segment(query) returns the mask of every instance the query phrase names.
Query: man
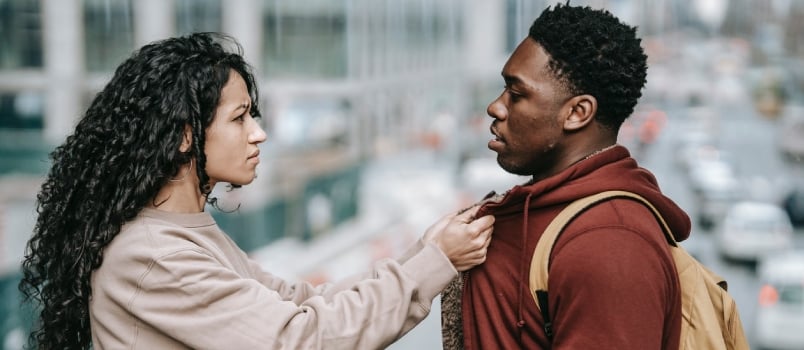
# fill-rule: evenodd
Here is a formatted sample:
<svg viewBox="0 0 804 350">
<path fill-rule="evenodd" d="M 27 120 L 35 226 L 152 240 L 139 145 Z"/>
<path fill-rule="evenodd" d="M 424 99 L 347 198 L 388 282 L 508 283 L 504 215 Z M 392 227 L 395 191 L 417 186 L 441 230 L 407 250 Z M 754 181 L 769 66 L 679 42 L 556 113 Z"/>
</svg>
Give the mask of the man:
<svg viewBox="0 0 804 350">
<path fill-rule="evenodd" d="M 659 209 L 679 241 L 689 237 L 690 219 L 673 201 L 662 194 L 652 173 L 638 166 L 625 147 L 616 144 L 619 127 L 633 111 L 646 81 L 646 58 L 634 28 L 622 23 L 607 11 L 558 4 L 542 12 L 501 70 L 506 85 L 501 95 L 488 106 L 493 137 L 487 147 L 496 152 L 499 165 L 510 173 L 533 176 L 531 181 L 485 202 L 477 215 L 495 214 L 494 234 L 485 264 L 462 275 L 462 286 L 454 283 L 443 295 L 444 348 L 487 349 L 678 349 L 681 322 L 680 289 L 674 262 L 660 226 L 647 207 L 628 199 L 614 199 L 595 205 L 581 214 L 565 228 L 551 251 L 548 310 L 553 323 L 552 340 L 546 336 L 541 315 L 528 289 L 531 256 L 543 231 L 557 213 L 574 200 L 607 190 L 627 190 L 643 196 Z"/>
</svg>

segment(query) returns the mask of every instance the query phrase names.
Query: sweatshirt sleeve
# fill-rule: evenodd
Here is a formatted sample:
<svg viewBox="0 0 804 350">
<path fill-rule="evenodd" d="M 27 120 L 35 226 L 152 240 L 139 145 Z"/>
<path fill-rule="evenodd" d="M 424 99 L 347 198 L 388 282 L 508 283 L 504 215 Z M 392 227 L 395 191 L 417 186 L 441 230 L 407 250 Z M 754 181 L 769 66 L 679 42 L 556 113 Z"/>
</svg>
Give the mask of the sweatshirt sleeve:
<svg viewBox="0 0 804 350">
<path fill-rule="evenodd" d="M 665 325 L 668 305 L 673 305 L 673 279 L 674 269 L 672 263 L 667 261 L 659 250 L 661 242 L 647 242 L 639 233 L 623 228 L 604 228 L 592 230 L 573 237 L 559 250 L 555 251 L 551 261 L 549 280 L 549 304 L 554 323 L 553 349 L 660 349 L 667 336 Z"/>
<path fill-rule="evenodd" d="M 291 287 L 283 282 L 276 282 L 279 290 L 271 289 L 271 283 L 244 278 L 223 266 L 203 251 L 188 249 L 161 256 L 139 280 L 138 286 L 139 292 L 127 304 L 130 312 L 140 319 L 192 348 L 219 349 L 253 349 L 260 348 L 283 349 L 375 349 L 385 347 L 403 335 L 427 316 L 434 298 L 457 274 L 446 256 L 434 245 L 428 244 L 403 263 L 388 259 L 377 262 L 369 276 L 348 286 L 318 290 L 308 285 Z"/>
<path fill-rule="evenodd" d="M 277 292 L 283 300 L 292 301 L 298 304 L 313 296 L 321 296 L 330 301 L 331 296 L 343 290 L 351 288 L 361 280 L 372 277 L 372 271 L 353 275 L 332 283 L 327 283 L 315 285 L 305 282 L 290 283 L 281 278 L 263 270 L 259 264 L 253 260 L 249 260 L 250 267 L 257 280 L 268 288 Z M 424 249 L 425 243 L 420 238 L 409 247 L 403 255 L 396 259 L 397 263 L 403 264 L 420 252 Z"/>
</svg>

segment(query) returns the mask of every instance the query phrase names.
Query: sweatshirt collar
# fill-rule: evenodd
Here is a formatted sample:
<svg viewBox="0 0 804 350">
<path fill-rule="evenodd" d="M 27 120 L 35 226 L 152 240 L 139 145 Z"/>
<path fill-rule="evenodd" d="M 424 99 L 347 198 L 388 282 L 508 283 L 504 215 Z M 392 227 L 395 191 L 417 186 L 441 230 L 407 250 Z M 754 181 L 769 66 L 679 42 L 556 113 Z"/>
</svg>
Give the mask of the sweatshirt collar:
<svg viewBox="0 0 804 350">
<path fill-rule="evenodd" d="M 208 212 L 188 213 L 180 213 L 170 212 L 152 208 L 146 208 L 148 207 L 142 209 L 140 214 L 141 216 L 170 222 L 188 228 L 209 226 L 215 224 L 215 220 Z"/>
</svg>

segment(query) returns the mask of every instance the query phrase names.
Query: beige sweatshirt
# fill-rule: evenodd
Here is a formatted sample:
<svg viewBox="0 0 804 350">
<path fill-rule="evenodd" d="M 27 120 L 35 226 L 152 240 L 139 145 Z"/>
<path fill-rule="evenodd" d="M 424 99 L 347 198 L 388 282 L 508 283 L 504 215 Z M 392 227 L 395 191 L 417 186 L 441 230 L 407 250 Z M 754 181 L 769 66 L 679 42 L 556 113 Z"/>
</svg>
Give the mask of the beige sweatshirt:
<svg viewBox="0 0 804 350">
<path fill-rule="evenodd" d="M 421 321 L 429 312 L 433 299 L 457 274 L 447 258 L 436 246 L 419 241 L 399 262 L 388 259 L 378 262 L 370 273 L 337 283 L 316 286 L 306 283 L 291 284 L 262 270 L 218 227 L 209 213 L 179 214 L 145 208 L 134 220 L 126 224 L 105 250 L 103 264 L 92 275 L 92 296 L 90 302 L 90 318 L 94 349 L 380 349 L 389 345 Z"/>
</svg>

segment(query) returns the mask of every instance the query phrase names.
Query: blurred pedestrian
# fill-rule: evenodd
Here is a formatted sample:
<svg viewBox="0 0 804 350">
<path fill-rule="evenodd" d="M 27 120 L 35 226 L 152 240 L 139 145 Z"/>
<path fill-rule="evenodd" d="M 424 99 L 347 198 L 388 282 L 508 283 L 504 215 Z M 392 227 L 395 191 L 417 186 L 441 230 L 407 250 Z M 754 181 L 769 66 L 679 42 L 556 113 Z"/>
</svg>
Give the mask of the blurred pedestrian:
<svg viewBox="0 0 804 350">
<path fill-rule="evenodd" d="M 259 349 L 373 349 L 388 346 L 428 315 L 433 298 L 460 272 L 484 261 L 494 217 L 473 218 L 477 208 L 460 214 L 447 215 L 432 226 L 400 260 L 380 260 L 369 273 L 334 284 L 316 286 L 306 283 L 289 283 L 261 269 L 216 224 L 206 207 L 216 203 L 211 190 L 221 182 L 236 187 L 252 182 L 259 159 L 259 144 L 267 138 L 259 123 L 258 94 L 254 76 L 242 56 L 239 44 L 227 36 L 208 32 L 163 40 L 142 47 L 119 66 L 111 80 L 94 99 L 72 134 L 51 155 L 53 164 L 38 195 L 37 222 L 24 259 L 21 291 L 42 310 L 29 340 L 40 349 Z"/>
<path fill-rule="evenodd" d="M 670 247 L 657 220 L 646 206 L 629 199 L 611 199 L 580 214 L 565 229 L 554 246 L 550 260 L 548 312 L 552 320 L 553 332 L 551 340 L 529 288 L 530 264 L 534 249 L 545 227 L 573 200 L 608 190 L 626 190 L 643 196 L 659 209 L 679 241 L 688 237 L 691 225 L 688 215 L 661 191 L 653 174 L 640 167 L 624 146 L 617 144 L 618 128 L 632 113 L 646 81 L 647 61 L 634 27 L 628 26 L 607 11 L 559 3 L 543 11 L 503 67 L 504 92 L 486 108 L 493 120 L 490 128 L 493 138 L 487 146 L 496 153 L 499 165 L 510 173 L 532 176 L 531 181 L 485 201 L 477 215 L 495 214 L 495 232 L 485 264 L 462 275 L 442 296 L 445 349 L 678 349 L 681 323 L 680 288 Z"/>
</svg>

